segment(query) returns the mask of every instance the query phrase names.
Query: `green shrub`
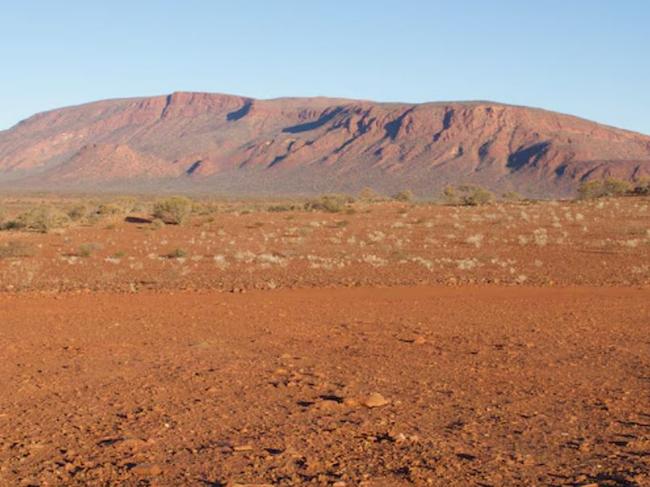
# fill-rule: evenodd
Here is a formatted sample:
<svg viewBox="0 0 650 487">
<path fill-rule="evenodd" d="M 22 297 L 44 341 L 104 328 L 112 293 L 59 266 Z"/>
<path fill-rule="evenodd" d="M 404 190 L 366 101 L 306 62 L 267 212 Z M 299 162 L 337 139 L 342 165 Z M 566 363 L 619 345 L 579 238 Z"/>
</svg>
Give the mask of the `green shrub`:
<svg viewBox="0 0 650 487">
<path fill-rule="evenodd" d="M 179 196 L 174 196 L 157 202 L 154 204 L 153 211 L 153 217 L 161 220 L 167 224 L 174 224 L 179 225 L 184 223 L 188 219 L 192 212 L 193 204 L 191 200 L 185 197 Z"/>
<path fill-rule="evenodd" d="M 39 206 L 31 209 L 19 215 L 16 220 L 10 223 L 12 228 L 34 231 L 42 233 L 46 233 L 53 229 L 61 228 L 67 226 L 70 221 L 69 217 L 63 212 L 55 208 L 48 206 Z"/>
<path fill-rule="evenodd" d="M 330 194 L 328 195 L 324 195 L 318 198 L 307 201 L 304 206 L 306 210 L 317 211 L 323 211 L 333 213 L 341 212 L 346 206 L 354 201 L 354 199 L 348 195 L 336 194 Z"/>
<path fill-rule="evenodd" d="M 581 199 L 591 199 L 604 197 L 621 196 L 632 192 L 632 186 L 629 182 L 614 178 L 607 178 L 603 180 L 591 180 L 583 183 L 578 189 L 578 194 Z"/>
</svg>

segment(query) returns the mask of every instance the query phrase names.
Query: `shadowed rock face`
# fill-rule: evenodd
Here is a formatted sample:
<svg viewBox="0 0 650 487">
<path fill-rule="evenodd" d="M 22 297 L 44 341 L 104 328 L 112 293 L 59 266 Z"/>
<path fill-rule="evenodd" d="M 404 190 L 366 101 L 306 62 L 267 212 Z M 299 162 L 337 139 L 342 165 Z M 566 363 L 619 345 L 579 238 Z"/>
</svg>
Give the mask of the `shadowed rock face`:
<svg viewBox="0 0 650 487">
<path fill-rule="evenodd" d="M 578 118 L 537 109 L 504 105 L 490 102 L 462 102 L 415 104 L 384 103 L 324 98 L 294 98 L 263 100 L 207 93 L 176 93 L 166 96 L 103 101 L 38 114 L 0 134 L 0 185 L 6 188 L 68 190 L 212 191 L 222 194 L 304 194 L 332 191 L 354 192 L 367 186 L 386 193 L 408 188 L 422 196 L 434 196 L 448 183 L 476 183 L 498 191 L 515 190 L 531 196 L 560 196 L 570 194 L 582 180 L 610 176 L 629 179 L 650 175 L 650 137 L 605 126 Z"/>
</svg>

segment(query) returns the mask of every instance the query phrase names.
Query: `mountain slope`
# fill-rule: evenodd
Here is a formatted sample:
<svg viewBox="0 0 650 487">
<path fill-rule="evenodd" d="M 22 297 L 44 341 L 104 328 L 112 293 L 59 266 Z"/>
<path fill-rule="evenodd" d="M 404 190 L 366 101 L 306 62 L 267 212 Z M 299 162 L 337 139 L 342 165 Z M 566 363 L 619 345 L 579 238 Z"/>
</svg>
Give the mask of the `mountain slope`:
<svg viewBox="0 0 650 487">
<path fill-rule="evenodd" d="M 292 98 L 263 100 L 216 94 L 182 92 L 166 96 L 102 101 L 38 114 L 0 134 L 0 186 L 22 189 L 79 190 L 146 190 L 209 191 L 224 194 L 303 194 L 330 191 L 357 191 L 366 186 L 386 192 L 409 188 L 423 196 L 432 196 L 448 183 L 477 183 L 498 191 L 515 190 L 533 196 L 554 196 L 570 194 L 581 180 L 610 175 L 627 179 L 650 175 L 650 137 L 543 110 L 485 102 L 403 104 L 321 98 Z"/>
</svg>

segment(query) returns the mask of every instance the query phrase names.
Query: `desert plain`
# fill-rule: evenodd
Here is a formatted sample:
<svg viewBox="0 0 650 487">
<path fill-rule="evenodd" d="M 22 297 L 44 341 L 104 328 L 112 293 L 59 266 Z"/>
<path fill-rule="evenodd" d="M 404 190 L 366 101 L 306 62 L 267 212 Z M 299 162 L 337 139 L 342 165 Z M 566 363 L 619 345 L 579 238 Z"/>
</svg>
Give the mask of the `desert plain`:
<svg viewBox="0 0 650 487">
<path fill-rule="evenodd" d="M 404 201 L 347 201 L 335 209 L 287 201 L 196 199 L 191 215 L 180 226 L 153 219 L 150 198 L 15 195 L 1 199 L 7 222 L 33 208 L 50 208 L 67 217 L 53 228 L 5 228 L 0 237 L 0 486 L 90 485 L 174 486 L 332 485 L 337 486 L 464 485 L 650 486 L 650 198 L 626 197 L 576 201 L 506 201 L 472 207 Z"/>
</svg>

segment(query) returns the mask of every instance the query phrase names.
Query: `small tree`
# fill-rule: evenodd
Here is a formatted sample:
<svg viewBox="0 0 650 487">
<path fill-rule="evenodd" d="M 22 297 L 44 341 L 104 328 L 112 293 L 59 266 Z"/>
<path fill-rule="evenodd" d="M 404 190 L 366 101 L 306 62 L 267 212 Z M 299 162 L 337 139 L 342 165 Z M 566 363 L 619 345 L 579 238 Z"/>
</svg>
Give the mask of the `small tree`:
<svg viewBox="0 0 650 487">
<path fill-rule="evenodd" d="M 154 204 L 153 211 L 153 217 L 159 219 L 168 224 L 174 224 L 179 225 L 184 223 L 188 219 L 192 212 L 193 205 L 191 200 L 185 197 L 179 196 L 174 196 L 157 202 Z"/>
</svg>

